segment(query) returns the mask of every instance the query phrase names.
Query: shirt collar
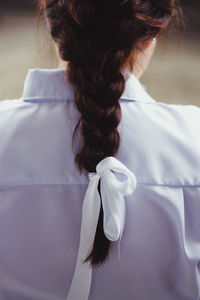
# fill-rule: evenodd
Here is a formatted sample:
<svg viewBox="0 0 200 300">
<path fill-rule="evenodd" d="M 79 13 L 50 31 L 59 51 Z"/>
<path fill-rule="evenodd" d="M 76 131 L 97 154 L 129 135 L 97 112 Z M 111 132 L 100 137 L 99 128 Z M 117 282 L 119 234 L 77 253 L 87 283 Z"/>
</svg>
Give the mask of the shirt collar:
<svg viewBox="0 0 200 300">
<path fill-rule="evenodd" d="M 66 70 L 64 69 L 29 69 L 24 85 L 24 88 L 22 98 L 25 101 L 33 100 L 36 101 L 48 101 L 55 100 L 70 101 L 74 99 L 74 90 L 73 86 L 66 80 L 65 76 Z M 125 68 L 122 72 L 126 79 L 126 86 L 124 92 L 119 100 L 132 101 L 137 101 L 142 102 L 151 103 L 156 101 L 146 92 L 145 88 L 137 78 L 129 70 Z"/>
</svg>

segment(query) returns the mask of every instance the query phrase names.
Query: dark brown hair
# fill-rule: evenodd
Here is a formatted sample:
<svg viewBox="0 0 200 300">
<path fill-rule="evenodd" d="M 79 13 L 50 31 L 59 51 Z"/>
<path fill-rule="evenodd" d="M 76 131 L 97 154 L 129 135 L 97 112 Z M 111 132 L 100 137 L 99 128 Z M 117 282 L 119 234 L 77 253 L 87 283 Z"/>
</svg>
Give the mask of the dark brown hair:
<svg viewBox="0 0 200 300">
<path fill-rule="evenodd" d="M 130 61 L 130 56 L 133 51 L 138 49 L 139 42 L 148 40 L 154 37 L 171 22 L 179 10 L 174 0 L 61 0 L 40 0 L 40 13 L 44 11 L 49 25 L 52 37 L 59 47 L 59 52 L 61 59 L 68 62 L 66 77 L 72 83 L 75 89 L 75 103 L 77 108 L 81 115 L 75 131 L 79 129 L 81 133 L 82 139 L 78 152 L 76 153 L 75 160 L 80 170 L 85 169 L 89 172 L 95 172 L 97 164 L 106 157 L 115 155 L 119 149 L 120 139 L 118 128 L 121 118 L 121 109 L 119 100 L 124 91 L 126 81 L 121 71 Z M 85 261 L 90 261 L 93 266 L 99 265 L 105 261 L 109 254 L 110 242 L 104 234 L 103 227 L 103 211 L 101 207 L 93 248 L 91 252 Z M 134 61 L 131 60 L 130 66 L 132 71 Z"/>
</svg>

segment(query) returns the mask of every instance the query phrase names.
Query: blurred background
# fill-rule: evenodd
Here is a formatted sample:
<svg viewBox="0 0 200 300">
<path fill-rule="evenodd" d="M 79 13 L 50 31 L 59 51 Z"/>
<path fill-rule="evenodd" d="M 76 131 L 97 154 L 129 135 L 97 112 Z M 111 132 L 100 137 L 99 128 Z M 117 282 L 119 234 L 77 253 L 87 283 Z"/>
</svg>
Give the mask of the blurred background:
<svg viewBox="0 0 200 300">
<path fill-rule="evenodd" d="M 148 69 L 141 81 L 147 88 L 150 95 L 160 102 L 179 104 L 192 104 L 200 106 L 200 0 L 181 0 L 186 26 L 171 34 L 166 35 L 159 43 L 156 52 Z M 0 0 L 0 100 L 9 99 L 20 98 L 22 94 L 24 81 L 29 68 L 56 68 L 57 64 L 54 47 L 45 26 L 41 24 L 39 32 L 37 31 L 36 8 L 37 0 Z"/>
</svg>

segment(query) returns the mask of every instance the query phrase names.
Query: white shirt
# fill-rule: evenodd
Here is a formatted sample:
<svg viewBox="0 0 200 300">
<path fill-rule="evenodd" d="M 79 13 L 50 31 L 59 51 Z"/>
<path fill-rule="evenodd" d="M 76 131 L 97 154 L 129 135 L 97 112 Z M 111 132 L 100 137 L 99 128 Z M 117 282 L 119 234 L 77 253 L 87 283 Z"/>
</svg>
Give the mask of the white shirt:
<svg viewBox="0 0 200 300">
<path fill-rule="evenodd" d="M 5 100 L 0 103 L 0 300 L 66 300 L 74 272 L 78 253 L 81 223 L 82 205 L 89 182 L 87 171 L 80 174 L 74 162 L 74 153 L 72 147 L 72 135 L 79 116 L 73 101 L 73 87 L 65 80 L 65 69 L 51 70 L 35 69 L 29 71 L 25 82 L 23 95 L 21 99 Z M 122 120 L 119 127 L 121 145 L 116 157 L 121 162 L 135 175 L 137 182 L 136 190 L 129 196 L 125 196 L 126 218 L 120 245 L 120 261 L 118 255 L 118 241 L 112 242 L 109 258 L 101 267 L 93 270 L 89 300 L 196 300 L 200 298 L 200 108 L 192 105 L 169 105 L 157 102 L 149 96 L 135 76 L 128 71 L 130 76 L 126 83 L 126 89 L 120 100 L 122 111 Z"/>
</svg>

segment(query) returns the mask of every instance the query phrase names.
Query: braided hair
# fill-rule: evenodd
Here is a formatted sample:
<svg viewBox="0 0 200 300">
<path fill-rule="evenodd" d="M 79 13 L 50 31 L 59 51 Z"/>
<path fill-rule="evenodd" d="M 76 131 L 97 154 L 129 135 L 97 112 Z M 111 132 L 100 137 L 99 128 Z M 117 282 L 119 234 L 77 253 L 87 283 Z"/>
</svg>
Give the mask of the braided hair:
<svg viewBox="0 0 200 300">
<path fill-rule="evenodd" d="M 123 67 L 130 63 L 131 54 L 138 49 L 139 42 L 151 39 L 170 23 L 179 10 L 174 0 L 70 0 L 40 0 L 40 12 L 44 11 L 49 25 L 52 37 L 58 46 L 61 59 L 68 62 L 66 77 L 73 85 L 75 89 L 75 104 L 80 114 L 80 119 L 75 130 L 80 130 L 82 141 L 74 159 L 80 170 L 84 169 L 90 172 L 95 172 L 97 164 L 103 159 L 109 156 L 115 156 L 120 146 L 120 138 L 118 127 L 121 120 L 121 109 L 119 100 L 125 89 L 126 81 L 122 73 Z M 85 261 L 90 261 L 92 266 L 101 265 L 109 255 L 110 242 L 106 237 L 103 230 L 103 210 L 101 205 L 100 213 L 93 248 Z M 134 63 L 131 59 L 131 72 Z"/>
</svg>

